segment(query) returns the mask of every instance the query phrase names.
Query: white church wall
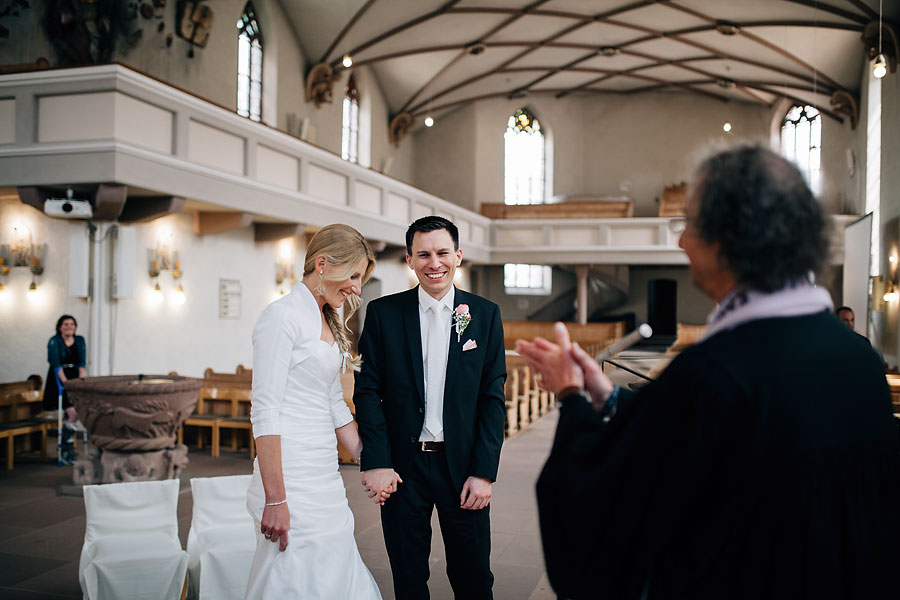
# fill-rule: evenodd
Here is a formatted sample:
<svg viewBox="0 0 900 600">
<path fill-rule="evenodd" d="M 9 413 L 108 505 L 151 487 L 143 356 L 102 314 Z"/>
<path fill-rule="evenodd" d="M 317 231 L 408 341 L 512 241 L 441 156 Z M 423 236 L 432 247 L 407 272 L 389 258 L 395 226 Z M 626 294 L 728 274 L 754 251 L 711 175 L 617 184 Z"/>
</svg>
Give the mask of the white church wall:
<svg viewBox="0 0 900 600">
<path fill-rule="evenodd" d="M 233 371 L 238 364 L 252 365 L 251 331 L 260 311 L 279 294 L 275 281 L 276 243 L 254 243 L 252 227 L 217 235 L 198 236 L 193 233 L 193 215 L 174 215 L 136 226 L 137 251 L 134 261 L 134 296 L 110 301 L 109 280 L 104 276 L 94 283 L 100 308 L 99 339 L 91 339 L 91 317 L 88 300 L 68 297 L 68 241 L 71 228 L 84 229 L 84 223 L 49 218 L 13 199 L 0 199 L 0 239 L 9 239 L 12 226 L 21 222 L 29 227 L 36 242 L 48 243 L 47 268 L 38 279 L 38 292 L 33 301 L 25 296 L 31 276 L 26 269 L 13 268 L 0 299 L 0 381 L 19 380 L 33 373 L 46 374 L 46 345 L 60 314 L 73 314 L 79 322 L 78 334 L 85 335 L 91 356 L 91 347 L 101 346 L 101 364 L 89 364 L 89 374 L 164 373 L 174 370 L 186 375 L 201 376 L 208 366 L 218 371 Z M 152 282 L 149 273 L 148 248 L 154 247 L 160 231 L 171 230 L 172 247 L 177 250 L 183 275 L 177 283 L 166 270 L 158 279 L 165 299 L 161 304 L 151 302 Z M 241 311 L 236 319 L 219 318 L 219 279 L 237 280 L 241 288 Z M 111 241 L 108 237 L 103 243 L 94 245 L 108 268 L 111 257 Z M 186 300 L 181 306 L 173 302 L 172 293 L 179 282 L 183 287 Z M 294 253 L 298 273 L 302 270 L 303 248 L 299 246 Z"/>
<path fill-rule="evenodd" d="M 480 152 L 481 137 L 477 132 L 477 122 L 478 104 L 463 107 L 458 110 L 438 118 L 432 128 L 420 128 L 411 136 L 414 140 L 416 149 L 414 175 L 414 185 L 460 206 L 477 211 L 479 206 L 475 199 L 475 185 L 477 165 L 476 155 Z"/>
<path fill-rule="evenodd" d="M 552 162 L 553 188 L 549 195 L 576 194 L 627 194 L 635 199 L 635 216 L 654 216 L 659 212 L 656 202 L 665 186 L 688 180 L 698 157 L 710 144 L 737 139 L 768 139 L 768 109 L 762 105 L 740 102 L 723 102 L 702 96 L 677 93 L 654 93 L 633 96 L 597 95 L 557 99 L 551 95 L 534 94 L 523 100 L 484 100 L 440 117 L 434 127 L 417 131 L 416 185 L 435 194 L 476 210 L 483 202 L 503 202 L 504 135 L 507 117 L 521 106 L 528 106 L 555 140 Z M 721 126 L 727 121 L 733 125 L 732 134 L 724 133 Z"/>
<path fill-rule="evenodd" d="M 38 285 L 36 293 L 28 295 L 28 288 L 33 279 L 30 270 L 24 267 L 12 268 L 8 277 L 0 277 L 5 289 L 0 294 L 0 381 L 23 380 L 33 373 L 45 378 L 48 367 L 46 347 L 49 338 L 55 334 L 55 322 L 63 313 L 76 317 L 79 335 L 85 335 L 89 326 L 89 308 L 86 300 L 68 297 L 69 259 L 69 237 L 72 226 L 70 221 L 51 219 L 14 199 L 3 197 L 0 201 L 0 243 L 7 244 L 13 238 L 13 227 L 25 226 L 30 231 L 34 244 L 48 244 L 43 275 L 34 278 Z"/>
</svg>

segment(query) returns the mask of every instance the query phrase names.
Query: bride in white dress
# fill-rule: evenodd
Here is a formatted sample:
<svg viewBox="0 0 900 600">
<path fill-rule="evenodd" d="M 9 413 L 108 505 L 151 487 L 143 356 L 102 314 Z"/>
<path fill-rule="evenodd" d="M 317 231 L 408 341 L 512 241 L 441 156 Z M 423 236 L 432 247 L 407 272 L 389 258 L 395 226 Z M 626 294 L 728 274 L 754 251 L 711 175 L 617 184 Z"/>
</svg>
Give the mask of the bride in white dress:
<svg viewBox="0 0 900 600">
<path fill-rule="evenodd" d="M 346 301 L 345 318 L 358 309 L 360 288 L 370 275 L 376 262 L 366 240 L 354 229 L 345 225 L 331 225 L 320 230 L 308 244 L 303 280 L 292 288 L 291 293 L 269 305 L 260 316 L 253 331 L 254 354 L 251 417 L 258 453 L 246 503 L 256 525 L 257 545 L 245 598 L 346 600 L 381 600 L 380 590 L 360 557 L 354 538 L 354 523 L 337 463 L 336 438 L 357 458 L 362 448 L 355 424 L 343 398 L 340 377 L 341 367 L 358 370 L 359 359 L 350 357 L 346 326 L 336 311 Z M 375 500 L 383 502 L 390 490 Z"/>
</svg>

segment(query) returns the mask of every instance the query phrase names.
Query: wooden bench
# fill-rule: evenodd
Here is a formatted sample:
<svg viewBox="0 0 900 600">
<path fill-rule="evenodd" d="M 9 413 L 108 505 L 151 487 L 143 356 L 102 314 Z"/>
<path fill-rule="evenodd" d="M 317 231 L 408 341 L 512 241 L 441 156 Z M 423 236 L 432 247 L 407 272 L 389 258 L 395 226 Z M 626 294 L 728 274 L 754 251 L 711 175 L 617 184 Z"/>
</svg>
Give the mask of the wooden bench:
<svg viewBox="0 0 900 600">
<path fill-rule="evenodd" d="M 892 373 L 886 373 L 886 377 L 891 393 L 894 413 L 900 415 L 900 374 Z"/>
<path fill-rule="evenodd" d="M 508 354 L 506 358 L 507 370 L 507 379 L 505 387 L 506 405 L 506 420 L 505 433 L 507 438 L 525 429 L 544 415 L 551 411 L 555 405 L 555 399 L 553 394 L 540 388 L 537 382 L 536 374 L 527 364 L 524 359 L 516 355 Z"/>
<path fill-rule="evenodd" d="M 619 201 L 587 201 L 565 202 L 550 204 L 509 205 L 498 203 L 483 203 L 480 210 L 483 216 L 493 219 L 589 219 L 612 218 L 629 218 L 634 216 L 633 200 L 621 200 Z"/>
<path fill-rule="evenodd" d="M 686 217 L 687 184 L 683 182 L 675 185 L 665 187 L 660 201 L 658 217 Z"/>
<path fill-rule="evenodd" d="M 622 320 L 614 322 L 578 324 L 571 322 L 564 323 L 572 340 L 577 342 L 583 347 L 593 344 L 601 344 L 605 346 L 625 335 L 625 324 Z M 554 322 L 534 321 L 503 321 L 505 349 L 514 349 L 516 340 L 531 340 L 539 336 L 553 341 L 555 337 L 553 329 Z"/>
<path fill-rule="evenodd" d="M 0 383 L 0 439 L 6 439 L 6 469 L 13 470 L 16 445 L 15 438 L 22 436 L 29 436 L 36 433 L 41 434 L 40 450 L 42 459 L 46 458 L 46 445 L 49 429 L 56 425 L 55 421 L 40 420 L 35 417 L 42 411 L 42 378 L 38 375 L 31 375 L 26 380 Z"/>
</svg>

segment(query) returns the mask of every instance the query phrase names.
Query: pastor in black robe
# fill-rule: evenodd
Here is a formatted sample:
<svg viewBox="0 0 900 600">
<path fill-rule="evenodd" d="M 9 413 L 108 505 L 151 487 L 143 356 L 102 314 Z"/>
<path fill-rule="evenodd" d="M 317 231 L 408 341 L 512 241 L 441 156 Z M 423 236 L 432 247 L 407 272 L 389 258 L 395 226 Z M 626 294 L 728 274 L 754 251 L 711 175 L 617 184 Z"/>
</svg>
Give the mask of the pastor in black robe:
<svg viewBox="0 0 900 600">
<path fill-rule="evenodd" d="M 606 421 L 580 393 L 563 398 L 554 446 L 537 484 L 541 530 L 549 579 L 560 598 L 646 599 L 875 599 L 900 598 L 900 439 L 882 366 L 869 344 L 827 312 L 807 316 L 757 320 L 717 334 L 681 353 L 658 379 L 636 394 L 620 389 L 616 414 Z"/>
</svg>

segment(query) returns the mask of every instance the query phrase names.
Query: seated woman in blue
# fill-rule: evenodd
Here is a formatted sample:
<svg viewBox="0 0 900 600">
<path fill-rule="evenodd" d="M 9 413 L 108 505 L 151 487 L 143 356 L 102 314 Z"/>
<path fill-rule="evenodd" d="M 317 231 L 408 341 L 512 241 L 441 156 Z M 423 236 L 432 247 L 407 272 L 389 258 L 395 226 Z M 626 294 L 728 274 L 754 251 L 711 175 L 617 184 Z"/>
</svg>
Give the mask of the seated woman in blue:
<svg viewBox="0 0 900 600">
<path fill-rule="evenodd" d="M 47 343 L 49 365 L 43 397 L 43 409 L 48 410 L 57 410 L 60 404 L 65 413 L 65 420 L 62 436 L 61 463 L 69 465 L 73 464 L 77 458 L 73 442 L 74 433 L 77 429 L 78 417 L 75 408 L 66 394 L 65 385 L 68 380 L 74 378 L 82 378 L 86 376 L 86 344 L 83 337 L 75 334 L 77 323 L 72 315 L 63 315 L 57 320 L 56 333 Z"/>
</svg>

